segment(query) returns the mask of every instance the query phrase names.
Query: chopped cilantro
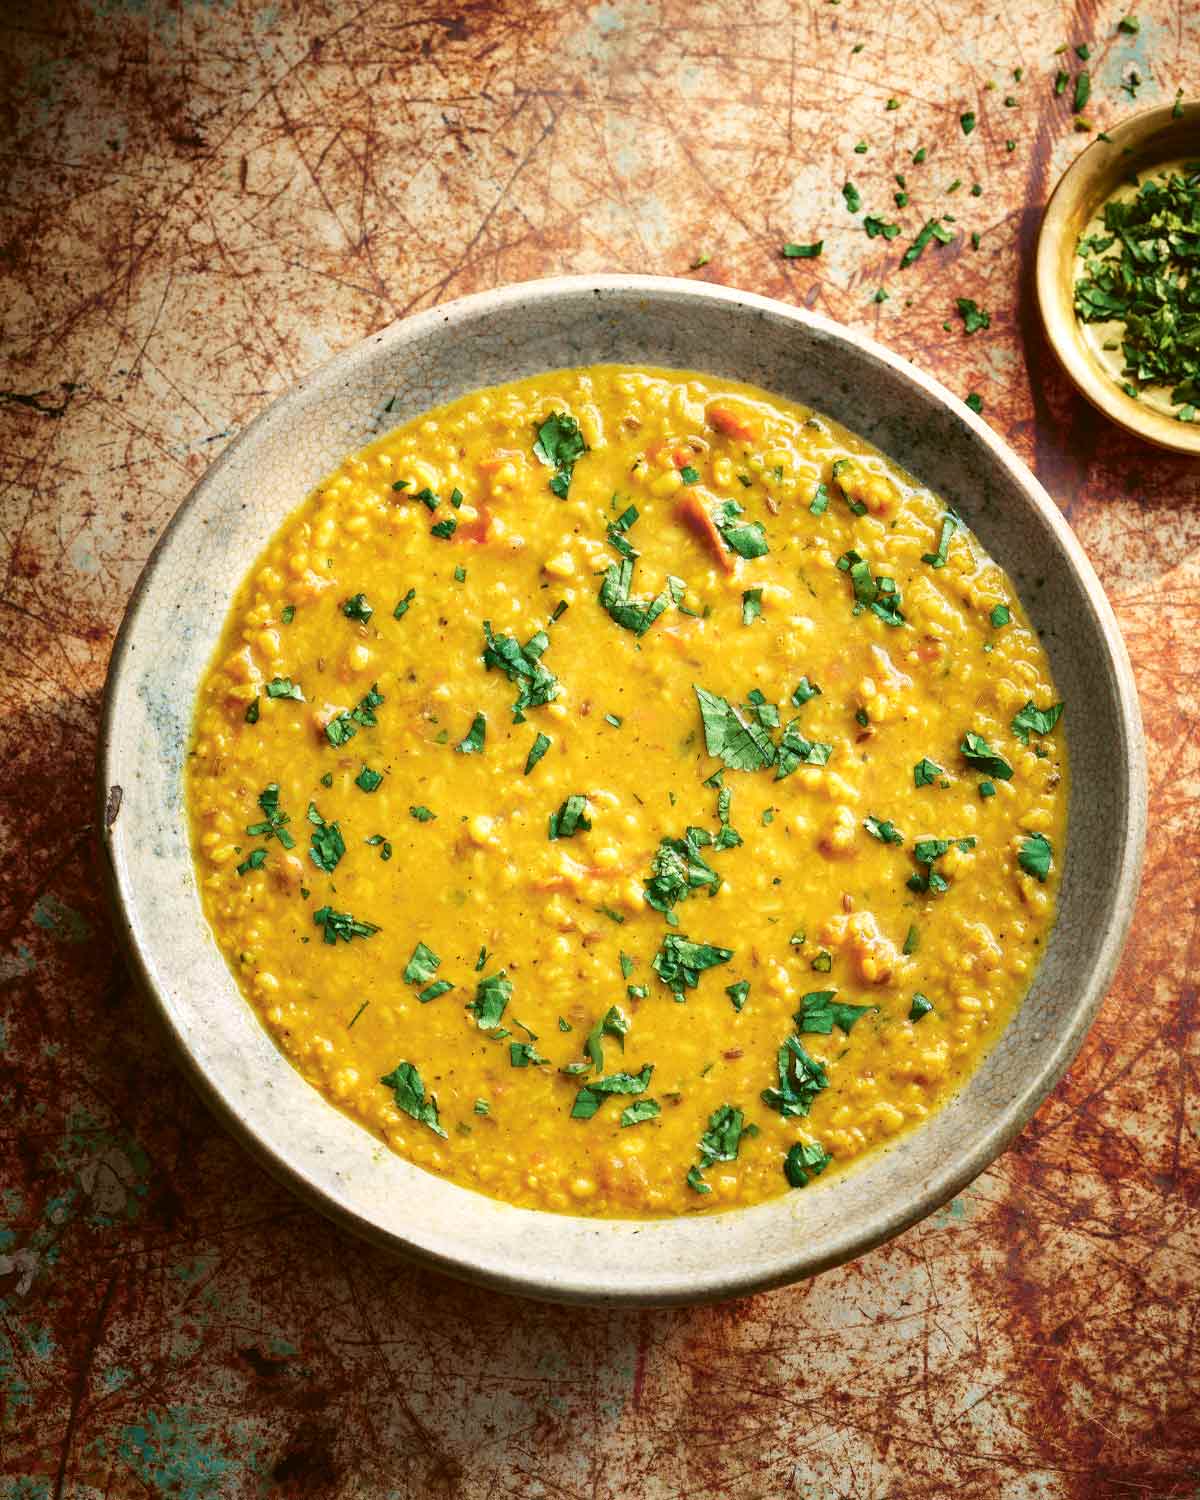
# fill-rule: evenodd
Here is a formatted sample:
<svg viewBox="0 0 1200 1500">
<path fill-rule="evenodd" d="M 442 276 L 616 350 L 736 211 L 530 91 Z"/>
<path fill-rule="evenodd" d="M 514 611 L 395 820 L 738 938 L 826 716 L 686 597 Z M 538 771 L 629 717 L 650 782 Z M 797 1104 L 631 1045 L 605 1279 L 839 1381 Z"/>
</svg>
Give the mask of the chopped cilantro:
<svg viewBox="0 0 1200 1500">
<path fill-rule="evenodd" d="M 956 299 L 956 308 L 964 324 L 964 331 L 968 335 L 990 327 L 990 314 L 979 308 L 972 299 L 960 297 Z"/>
<path fill-rule="evenodd" d="M 585 815 L 587 803 L 583 794 L 572 794 L 565 800 L 557 811 L 549 815 L 548 836 L 551 841 L 572 837 L 579 830 L 589 831 L 593 825 Z"/>
<path fill-rule="evenodd" d="M 809 508 L 812 515 L 822 515 L 828 508 L 830 497 L 827 487 L 823 482 L 818 482 Z"/>
<path fill-rule="evenodd" d="M 327 905 L 314 912 L 314 924 L 322 927 L 325 944 L 335 945 L 339 938 L 349 943 L 354 937 L 367 938 L 381 930 L 377 925 L 354 918 L 350 913 L 334 911 Z"/>
<path fill-rule="evenodd" d="M 1041 833 L 1035 833 L 1025 838 L 1018 852 L 1018 863 L 1025 872 L 1044 882 L 1051 868 L 1053 851 L 1050 841 Z"/>
<path fill-rule="evenodd" d="M 936 552 L 922 554 L 922 561 L 936 569 L 943 568 L 947 563 L 949 543 L 955 531 L 961 524 L 960 519 L 954 511 L 948 509 L 943 518 L 940 536 Z"/>
<path fill-rule="evenodd" d="M 997 604 L 992 609 L 989 617 L 992 627 L 998 629 L 1010 623 L 1012 616 L 1007 606 L 1003 604 Z"/>
<path fill-rule="evenodd" d="M 720 886 L 721 878 L 704 860 L 699 852 L 700 848 L 712 842 L 711 837 L 706 831 L 698 828 L 688 828 L 684 839 L 663 839 L 653 857 L 651 878 L 644 885 L 645 899 L 650 906 L 663 913 L 670 913 L 678 901 L 687 897 L 695 890 L 708 888 L 713 895 Z"/>
<path fill-rule="evenodd" d="M 932 1013 L 934 1008 L 930 1000 L 920 992 L 915 992 L 912 998 L 908 1018 L 912 1022 L 918 1022 L 926 1015 Z"/>
<path fill-rule="evenodd" d="M 332 873 L 346 850 L 338 822 L 327 823 L 317 809 L 314 803 L 310 802 L 307 813 L 308 820 L 313 826 L 310 837 L 311 842 L 310 855 L 315 865 L 324 872 Z"/>
<path fill-rule="evenodd" d="M 548 1063 L 549 1059 L 541 1055 L 533 1044 L 526 1042 L 512 1042 L 509 1047 L 510 1063 L 513 1067 L 523 1067 Z"/>
<path fill-rule="evenodd" d="M 822 950 L 812 959 L 810 967 L 814 972 L 829 973 L 832 969 L 832 955 L 827 951 Z"/>
<path fill-rule="evenodd" d="M 383 773 L 376 772 L 364 763 L 358 775 L 355 779 L 355 783 L 364 793 L 372 793 L 380 786 L 383 780 Z"/>
<path fill-rule="evenodd" d="M 1050 734 L 1063 713 L 1064 704 L 1060 702 L 1041 711 L 1031 699 L 1014 717 L 1011 724 L 1012 731 L 1023 744 L 1028 745 L 1031 734 L 1045 736 Z"/>
<path fill-rule="evenodd" d="M 422 942 L 418 942 L 403 972 L 402 979 L 409 984 L 424 984 L 433 978 L 441 963 L 441 958 Z"/>
<path fill-rule="evenodd" d="M 743 507 L 733 501 L 723 501 L 713 510 L 712 519 L 727 547 L 741 557 L 750 560 L 768 554 L 769 548 L 764 527 L 759 522 L 745 522 L 738 519 L 744 514 Z"/>
<path fill-rule="evenodd" d="M 250 871 L 260 869 L 265 862 L 268 854 L 267 849 L 260 848 L 251 851 L 245 859 L 236 868 L 237 874 L 242 877 Z"/>
<path fill-rule="evenodd" d="M 364 624 L 368 623 L 374 612 L 374 608 L 368 602 L 364 593 L 360 592 L 343 601 L 342 612 L 346 617 Z"/>
<path fill-rule="evenodd" d="M 474 999 L 466 1004 L 466 1009 L 474 1018 L 479 1029 L 488 1031 L 498 1026 L 513 992 L 513 986 L 503 970 L 479 981 Z"/>
<path fill-rule="evenodd" d="M 416 592 L 415 588 L 409 588 L 405 595 L 399 600 L 395 606 L 393 613 L 393 617 L 398 620 L 402 618 L 407 612 L 416 596 Z"/>
<path fill-rule="evenodd" d="M 1002 756 L 993 750 L 983 738 L 972 731 L 967 731 L 959 748 L 963 756 L 973 767 L 1003 780 L 1011 780 L 1013 773 L 1012 767 Z"/>
<path fill-rule="evenodd" d="M 861 196 L 852 183 L 846 182 L 841 190 L 846 206 L 850 213 L 855 214 L 861 210 Z"/>
<path fill-rule="evenodd" d="M 823 240 L 807 244 L 803 244 L 792 242 L 785 243 L 782 247 L 781 253 L 784 258 L 792 259 L 815 258 L 821 255 L 823 248 Z"/>
<path fill-rule="evenodd" d="M 276 676 L 266 684 L 266 695 L 273 699 L 292 699 L 298 701 L 305 701 L 303 692 L 299 683 L 295 683 L 288 677 Z"/>
<path fill-rule="evenodd" d="M 474 1102 L 473 1110 L 476 1115 L 483 1116 L 487 1116 L 490 1111 L 490 1104 L 485 1098 L 477 1098 Z"/>
<path fill-rule="evenodd" d="M 683 467 L 680 471 L 680 476 L 684 485 L 690 486 L 699 483 L 701 477 L 699 471 L 692 466 L 688 465 Z"/>
<path fill-rule="evenodd" d="M 976 114 L 970 110 L 960 115 L 960 125 L 964 135 L 969 135 L 974 131 L 976 124 Z"/>
<path fill-rule="evenodd" d="M 920 938 L 918 928 L 914 925 L 910 925 L 906 935 L 902 950 L 906 956 L 910 956 L 918 950 Z"/>
<path fill-rule="evenodd" d="M 1078 114 L 1085 108 L 1090 97 L 1091 91 L 1091 84 L 1090 73 L 1086 70 L 1082 70 L 1077 76 L 1075 83 L 1073 106 L 1074 111 Z"/>
<path fill-rule="evenodd" d="M 976 392 L 970 392 L 964 399 L 964 404 L 976 414 L 978 415 L 982 413 L 984 403 L 981 395 Z"/>
<path fill-rule="evenodd" d="M 978 791 L 981 798 L 986 799 L 996 796 L 996 789 L 993 782 L 986 780 L 979 782 Z"/>
<path fill-rule="evenodd" d="M 260 701 L 259 697 L 255 697 L 246 708 L 244 716 L 244 721 L 249 724 L 254 724 L 258 722 L 260 715 Z"/>
<path fill-rule="evenodd" d="M 427 1126 L 440 1137 L 447 1138 L 447 1132 L 439 1122 L 436 1098 L 432 1095 L 426 1096 L 424 1085 L 416 1068 L 411 1062 L 401 1061 L 392 1072 L 379 1080 L 383 1085 L 393 1090 L 396 1107 L 409 1115 L 418 1122 Z"/>
<path fill-rule="evenodd" d="M 417 997 L 419 1002 L 427 1003 L 452 990 L 456 987 L 452 982 L 442 979 L 436 981 L 420 991 Z"/>
<path fill-rule="evenodd" d="M 482 713 L 476 713 L 467 735 L 455 748 L 456 752 L 466 754 L 483 752 L 486 738 L 486 716 Z"/>
<path fill-rule="evenodd" d="M 790 1147 L 784 1160 L 784 1174 L 791 1188 L 799 1188 L 807 1185 L 811 1176 L 819 1175 L 826 1169 L 833 1159 L 818 1142 L 797 1142 Z"/>
<path fill-rule="evenodd" d="M 341 710 L 325 725 L 325 735 L 330 745 L 337 748 L 353 738 L 359 727 L 375 727 L 378 721 L 373 710 L 386 700 L 379 692 L 377 683 L 373 686 L 352 711 Z"/>
<path fill-rule="evenodd" d="M 665 936 L 661 947 L 654 957 L 651 966 L 662 982 L 674 992 L 675 999 L 682 1003 L 684 990 L 697 987 L 700 972 L 727 962 L 734 956 L 732 950 L 712 945 L 696 943 L 681 935 L 670 933 Z"/>
<path fill-rule="evenodd" d="M 430 526 L 430 535 L 441 539 L 451 539 L 458 526 L 457 518 L 448 517 Z"/>
<path fill-rule="evenodd" d="M 726 987 L 725 993 L 730 997 L 735 1011 L 740 1012 L 743 1008 L 750 992 L 750 981 L 742 980 Z"/>
<path fill-rule="evenodd" d="M 545 705 L 558 696 L 560 688 L 557 678 L 542 663 L 541 658 L 550 643 L 546 631 L 538 630 L 523 648 L 514 636 L 494 636 L 489 620 L 483 623 L 485 642 L 482 658 L 487 669 L 497 668 L 504 672 L 509 681 L 518 685 L 519 691 L 513 706 L 513 722 L 524 722 L 523 709 Z"/>
<path fill-rule="evenodd" d="M 258 804 L 264 815 L 264 819 L 246 827 L 245 832 L 252 837 L 261 837 L 266 843 L 273 837 L 277 838 L 283 847 L 289 850 L 294 847 L 295 840 L 285 826 L 290 822 L 290 817 L 279 810 L 279 787 L 277 783 L 269 783 L 258 796 Z"/>
<path fill-rule="evenodd" d="M 886 221 L 882 217 L 869 214 L 864 217 L 863 225 L 868 237 L 872 239 L 881 235 L 889 242 L 901 233 L 899 224 Z"/>
<path fill-rule="evenodd" d="M 797 707 L 802 706 L 812 698 L 821 695 L 821 688 L 804 676 L 799 681 L 791 696 L 792 703 Z"/>
<path fill-rule="evenodd" d="M 532 745 L 528 754 L 523 774 L 528 775 L 548 750 L 552 742 L 549 736 L 539 732 Z"/>
<path fill-rule="evenodd" d="M 898 845 L 903 844 L 903 836 L 890 820 L 881 820 L 873 816 L 868 816 L 864 821 L 863 827 L 871 836 L 884 843 Z"/>
<path fill-rule="evenodd" d="M 648 1087 L 653 1070 L 653 1064 L 645 1064 L 638 1074 L 618 1073 L 592 1079 L 579 1089 L 571 1110 L 571 1118 L 585 1120 L 593 1118 L 605 1098 L 615 1095 L 636 1095 L 644 1093 Z"/>
<path fill-rule="evenodd" d="M 575 463 L 588 451 L 577 420 L 572 415 L 552 411 L 538 429 L 536 441 L 533 448 L 534 455 L 542 464 L 556 470 L 549 483 L 550 490 L 562 500 L 567 497 Z"/>
<path fill-rule="evenodd" d="M 746 722 L 735 708 L 725 699 L 692 684 L 698 700 L 708 753 L 735 770 L 759 770 L 775 762 L 776 749 L 768 733 L 760 725 Z"/>
<path fill-rule="evenodd" d="M 624 1128 L 631 1127 L 655 1118 L 661 1113 L 661 1107 L 655 1099 L 636 1099 L 623 1110 L 620 1116 L 620 1126 Z"/>
<path fill-rule="evenodd" d="M 877 1007 L 855 1005 L 836 1001 L 836 990 L 825 990 L 806 993 L 801 1000 L 801 1009 L 794 1018 L 799 1033 L 830 1034 L 835 1024 L 848 1035 L 856 1021 L 864 1014 Z"/>
<path fill-rule="evenodd" d="M 930 242 L 935 239 L 941 244 L 949 244 L 953 239 L 953 233 L 945 228 L 939 219 L 931 219 L 926 222 L 902 257 L 900 264 L 903 269 L 913 264 L 919 259 Z"/>
<path fill-rule="evenodd" d="M 868 609 L 887 624 L 898 627 L 906 623 L 901 608 L 901 594 L 893 578 L 883 576 L 873 577 L 869 566 L 856 551 L 849 550 L 838 559 L 836 565 L 840 571 L 847 573 L 852 583 L 855 600 L 853 613 L 857 615 Z"/>
<path fill-rule="evenodd" d="M 1118 23 L 1117 30 L 1122 33 L 1131 35 L 1139 33 L 1140 28 L 1140 21 L 1135 17 L 1130 15 L 1122 18 Z"/>
<path fill-rule="evenodd" d="M 751 624 L 762 615 L 762 586 L 745 590 L 742 595 L 742 624 L 747 625 Z"/>
<path fill-rule="evenodd" d="M 924 756 L 913 768 L 914 785 L 918 787 L 933 784 L 938 777 L 944 774 L 943 768 Z"/>
<path fill-rule="evenodd" d="M 284 606 L 281 612 L 281 624 L 288 625 L 293 622 L 295 615 L 295 605 L 289 604 Z"/>
<path fill-rule="evenodd" d="M 807 1116 L 815 1097 L 828 1086 L 828 1077 L 822 1064 L 808 1054 L 797 1036 L 789 1035 L 777 1052 L 778 1086 L 765 1089 L 761 1095 L 763 1102 L 786 1118 Z"/>
<path fill-rule="evenodd" d="M 410 816 L 420 822 L 426 822 L 436 819 L 436 814 L 426 807 L 421 805 L 410 805 L 409 810 Z"/>
</svg>

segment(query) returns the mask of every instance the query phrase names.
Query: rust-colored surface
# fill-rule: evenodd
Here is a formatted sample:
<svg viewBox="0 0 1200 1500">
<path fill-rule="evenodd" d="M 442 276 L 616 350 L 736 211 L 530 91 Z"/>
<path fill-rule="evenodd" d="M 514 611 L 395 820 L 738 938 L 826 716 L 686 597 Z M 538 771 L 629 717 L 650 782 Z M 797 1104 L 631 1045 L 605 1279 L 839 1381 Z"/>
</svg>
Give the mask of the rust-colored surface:
<svg viewBox="0 0 1200 1500">
<path fill-rule="evenodd" d="M 1137 36 L 1115 33 L 1121 6 L 1008 0 L 886 5 L 658 0 L 265 4 L 242 0 L 15 0 L 0 15 L 0 278 L 0 1500 L 160 1496 L 521 1497 L 602 1500 L 784 1496 L 1193 1496 L 1200 1492 L 1198 941 L 1200 466 L 1127 440 L 1074 397 L 1039 337 L 1028 278 L 1040 208 L 1056 176 L 1083 144 L 1053 73 L 1084 66 L 1059 44 L 1090 42 L 1096 127 L 1131 108 L 1120 81 L 1138 68 L 1141 105 L 1200 91 L 1200 11 L 1187 0 L 1139 2 Z M 805 303 L 877 334 L 984 407 L 1061 503 L 1116 601 L 1138 673 L 1151 752 L 1152 808 L 1146 882 L 1121 975 L 1079 1060 L 1016 1146 L 952 1205 L 890 1245 L 810 1284 L 712 1310 L 626 1314 L 550 1309 L 464 1289 L 350 1241 L 268 1181 L 198 1103 L 129 985 L 98 890 L 90 770 L 99 696 L 115 628 L 142 562 L 173 509 L 233 432 L 321 358 L 407 311 L 473 289 L 552 272 L 612 269 L 681 273 L 707 253 L 700 275 Z M 900 272 L 898 255 L 927 216 L 942 211 L 978 232 Z M 897 241 L 867 237 L 838 192 L 850 177 L 868 209 L 906 227 Z M 954 297 L 970 296 L 993 315 L 989 331 L 963 336 Z M 781 241 L 821 239 L 822 259 L 782 262 Z M 893 172 L 905 173 L 912 204 L 895 211 Z"/>
</svg>

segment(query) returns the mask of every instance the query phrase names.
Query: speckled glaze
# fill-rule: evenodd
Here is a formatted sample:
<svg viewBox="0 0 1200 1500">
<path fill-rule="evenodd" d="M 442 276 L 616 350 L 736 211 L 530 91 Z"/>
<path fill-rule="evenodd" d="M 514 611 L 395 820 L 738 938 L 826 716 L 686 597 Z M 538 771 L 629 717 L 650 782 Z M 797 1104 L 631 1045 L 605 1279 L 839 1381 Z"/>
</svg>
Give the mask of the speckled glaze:
<svg viewBox="0 0 1200 1500">
<path fill-rule="evenodd" d="M 231 445 L 182 505 L 145 568 L 113 652 L 100 743 L 100 793 L 110 880 L 132 957 L 203 1093 L 277 1176 L 349 1228 L 449 1272 L 497 1287 L 561 1301 L 663 1304 L 727 1297 L 796 1280 L 858 1255 L 945 1203 L 1010 1143 L 1073 1058 L 1112 977 L 1133 909 L 1145 831 L 1146 775 L 1140 715 L 1125 648 L 1093 568 L 1044 491 L 992 431 L 944 388 L 874 342 L 806 311 L 716 286 L 633 275 L 545 280 L 466 298 L 396 324 L 334 359 L 272 406 Z M 753 382 L 824 411 L 879 446 L 959 510 L 1015 582 L 1045 641 L 1063 698 L 1074 785 L 1059 922 L 1026 1004 L 967 1088 L 930 1123 L 836 1180 L 757 1207 L 701 1219 L 646 1222 L 589 1220 L 516 1209 L 457 1187 L 402 1160 L 326 1102 L 276 1050 L 237 990 L 202 917 L 188 850 L 182 774 L 193 699 L 238 581 L 281 520 L 346 452 L 425 409 L 472 389 L 553 367 L 608 361 L 694 367 Z"/>
</svg>

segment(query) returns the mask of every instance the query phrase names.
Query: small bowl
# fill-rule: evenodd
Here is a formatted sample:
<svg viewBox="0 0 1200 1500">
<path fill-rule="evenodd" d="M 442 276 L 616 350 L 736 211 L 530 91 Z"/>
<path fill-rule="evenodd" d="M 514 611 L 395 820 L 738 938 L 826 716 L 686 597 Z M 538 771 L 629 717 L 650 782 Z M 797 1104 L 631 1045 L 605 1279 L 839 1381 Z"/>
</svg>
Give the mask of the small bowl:
<svg viewBox="0 0 1200 1500">
<path fill-rule="evenodd" d="M 1200 455 L 1200 423 L 1186 424 L 1125 393 L 1088 339 L 1073 310 L 1077 241 L 1094 214 L 1132 172 L 1143 173 L 1185 158 L 1200 159 L 1200 102 L 1161 106 L 1137 115 L 1108 131 L 1109 141 L 1096 140 L 1086 148 L 1062 176 L 1047 205 L 1038 239 L 1035 286 L 1046 335 L 1073 383 L 1094 406 L 1125 429 L 1167 450 Z"/>
<path fill-rule="evenodd" d="M 1125 649 L 1098 579 L 1054 503 L 993 431 L 941 385 L 874 341 L 806 311 L 715 285 L 628 275 L 556 279 L 500 289 L 434 308 L 384 330 L 321 367 L 251 424 L 203 477 L 165 530 L 136 589 L 113 652 L 100 737 L 99 785 L 108 875 L 135 970 L 155 1001 L 196 1084 L 228 1125 L 281 1180 L 348 1228 L 432 1266 L 490 1286 L 561 1301 L 661 1305 L 734 1296 L 796 1280 L 861 1254 L 947 1202 L 1009 1144 L 1074 1057 L 1113 974 L 1134 905 L 1145 831 L 1146 769 L 1138 702 Z M 932 1120 L 836 1178 L 744 1210 L 658 1221 L 596 1220 L 513 1207 L 467 1190 L 401 1159 L 312 1088 L 277 1049 L 236 986 L 202 914 L 189 846 L 183 779 L 195 698 L 241 576 L 287 515 L 344 456 L 383 430 L 470 390 L 550 368 L 611 361 L 705 369 L 720 377 L 744 379 L 825 412 L 877 445 L 959 510 L 1016 583 L 1046 645 L 1067 709 L 1064 722 L 1074 779 L 1058 919 L 1028 998 L 977 1072 Z"/>
</svg>

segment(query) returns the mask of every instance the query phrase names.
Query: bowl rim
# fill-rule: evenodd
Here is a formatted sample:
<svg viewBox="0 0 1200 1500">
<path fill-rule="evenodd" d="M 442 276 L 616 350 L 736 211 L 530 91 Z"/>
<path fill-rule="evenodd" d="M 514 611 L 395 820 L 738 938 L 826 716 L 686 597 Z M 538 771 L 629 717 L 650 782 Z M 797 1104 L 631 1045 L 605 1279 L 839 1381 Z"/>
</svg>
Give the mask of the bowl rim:
<svg viewBox="0 0 1200 1500">
<path fill-rule="evenodd" d="M 1140 111 L 1106 131 L 1107 140 L 1095 139 L 1065 168 L 1043 211 L 1035 255 L 1035 287 L 1043 330 L 1064 371 L 1080 393 L 1105 416 L 1130 433 L 1162 449 L 1194 456 L 1200 453 L 1200 423 L 1184 424 L 1129 397 L 1111 376 L 1105 373 L 1083 344 L 1063 268 L 1064 237 L 1075 235 L 1072 223 L 1079 205 L 1088 201 L 1092 185 L 1108 175 L 1126 149 L 1142 154 L 1156 138 L 1170 131 L 1200 133 L 1200 100 L 1181 101 Z"/>
<path fill-rule="evenodd" d="M 1127 651 L 1106 593 L 1075 535 L 1039 481 L 993 429 L 936 379 L 871 337 L 817 313 L 750 292 L 681 278 L 613 273 L 548 277 L 474 293 L 400 319 L 332 356 L 266 406 L 233 440 L 180 503 L 152 549 L 131 595 L 114 644 L 104 692 L 97 748 L 97 805 L 103 872 L 119 936 L 141 988 L 149 997 L 193 1083 L 219 1119 L 270 1175 L 338 1224 L 417 1263 L 499 1291 L 558 1302 L 658 1307 L 723 1300 L 795 1282 L 863 1255 L 945 1204 L 986 1168 L 1017 1136 L 1074 1059 L 1113 978 L 1132 919 L 1144 852 L 1147 791 L 1146 759 L 1138 695 Z M 215 1072 L 209 1073 L 193 1052 L 136 934 L 127 865 L 119 856 L 114 831 L 120 804 L 115 704 L 139 663 L 129 645 L 138 635 L 160 565 L 185 515 L 202 505 L 238 452 L 251 447 L 264 425 L 284 420 L 314 383 L 334 385 L 368 346 L 431 335 L 436 328 L 517 304 L 536 307 L 585 292 L 652 298 L 663 294 L 733 304 L 751 313 L 782 318 L 858 349 L 954 412 L 1035 507 L 1081 583 L 1112 669 L 1123 760 L 1128 776 L 1128 814 L 1120 826 L 1109 921 L 1069 1019 L 1039 1067 L 975 1137 L 973 1147 L 924 1179 L 922 1191 L 903 1204 L 887 1204 L 848 1223 L 817 1252 L 800 1237 L 768 1263 L 728 1264 L 715 1257 L 706 1276 L 648 1275 L 635 1265 L 616 1265 L 602 1277 L 560 1268 L 551 1280 L 506 1261 L 459 1255 L 432 1232 L 423 1243 L 419 1224 L 402 1237 L 345 1204 L 313 1178 L 297 1151 L 278 1149 L 253 1131 Z M 716 1225 L 737 1215 L 762 1212 L 768 1203 L 693 1220 Z M 600 1233 L 606 1224 L 631 1225 L 650 1233 L 657 1221 L 585 1220 Z M 538 1210 L 509 1210 L 542 1219 Z"/>
</svg>

